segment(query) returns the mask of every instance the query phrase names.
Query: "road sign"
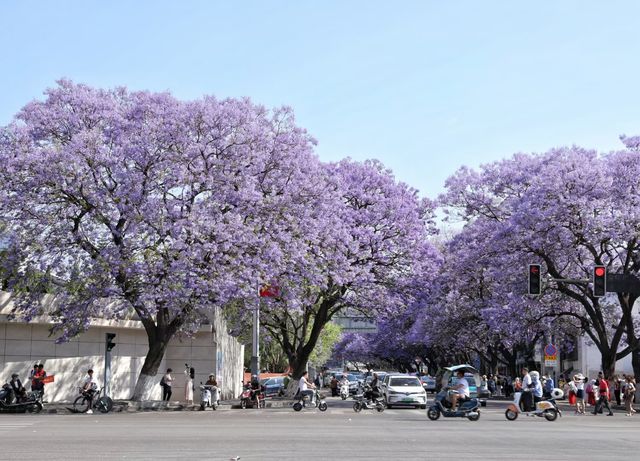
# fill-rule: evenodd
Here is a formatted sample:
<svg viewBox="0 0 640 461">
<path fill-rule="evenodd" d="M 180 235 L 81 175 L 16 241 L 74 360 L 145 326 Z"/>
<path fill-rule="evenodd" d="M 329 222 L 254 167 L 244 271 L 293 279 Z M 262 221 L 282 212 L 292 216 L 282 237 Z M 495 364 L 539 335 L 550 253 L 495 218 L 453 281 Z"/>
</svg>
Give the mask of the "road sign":
<svg viewBox="0 0 640 461">
<path fill-rule="evenodd" d="M 557 356 L 558 352 L 556 346 L 552 344 L 547 344 L 544 349 L 544 361 L 546 367 L 557 367 L 558 363 L 558 358 Z"/>
</svg>

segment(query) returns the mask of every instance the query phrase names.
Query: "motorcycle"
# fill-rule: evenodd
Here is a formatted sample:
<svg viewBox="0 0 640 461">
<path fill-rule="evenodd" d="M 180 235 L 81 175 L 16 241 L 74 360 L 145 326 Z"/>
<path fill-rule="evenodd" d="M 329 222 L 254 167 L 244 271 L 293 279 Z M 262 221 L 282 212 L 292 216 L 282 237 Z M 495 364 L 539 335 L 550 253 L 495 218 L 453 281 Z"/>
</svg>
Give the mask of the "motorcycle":
<svg viewBox="0 0 640 461">
<path fill-rule="evenodd" d="M 208 407 L 213 408 L 211 409 L 216 410 L 220 403 L 219 394 L 219 387 L 212 385 L 202 385 L 202 382 L 200 386 L 201 396 L 200 410 L 203 411 Z"/>
<path fill-rule="evenodd" d="M 19 413 L 32 412 L 39 413 L 43 408 L 43 391 L 32 391 L 27 393 L 25 399 L 21 400 L 17 400 L 13 390 L 9 384 L 4 384 L 0 390 L 0 412 Z"/>
<path fill-rule="evenodd" d="M 300 394 L 300 391 L 296 395 L 297 401 L 293 402 L 293 407 L 294 411 L 300 411 L 304 408 L 317 408 L 323 412 L 327 410 L 328 406 L 325 400 L 321 397 L 320 393 L 316 388 L 315 392 L 315 396 L 314 405 L 307 404 L 308 400 L 308 396 Z"/>
<path fill-rule="evenodd" d="M 346 400 L 348 398 L 349 394 L 349 385 L 348 383 L 346 384 L 342 384 L 340 388 L 340 396 L 342 400 Z"/>
<path fill-rule="evenodd" d="M 480 401 L 476 398 L 469 399 L 459 402 L 458 407 L 454 412 L 448 398 L 449 392 L 455 392 L 444 389 L 435 396 L 434 404 L 429 407 L 427 411 L 427 417 L 435 422 L 441 415 L 445 417 L 460 417 L 467 418 L 471 421 L 478 421 L 480 417 Z"/>
<path fill-rule="evenodd" d="M 364 409 L 374 409 L 380 413 L 384 411 L 385 407 L 384 401 L 382 397 L 377 397 L 372 400 L 366 399 L 364 393 L 363 394 L 359 394 L 354 397 L 356 401 L 355 401 L 353 406 L 353 410 L 357 413 Z M 370 387 L 366 386 L 365 392 L 371 389 Z"/>
<path fill-rule="evenodd" d="M 259 408 L 266 408 L 265 395 L 263 391 L 262 385 L 260 390 L 256 390 L 252 389 L 250 384 L 246 384 L 244 388 L 240 401 L 241 407 L 242 409 L 251 408 L 255 406 Z"/>
<path fill-rule="evenodd" d="M 505 417 L 510 421 L 516 420 L 519 414 L 522 413 L 528 416 L 534 416 L 543 417 L 548 421 L 555 421 L 558 416 L 562 416 L 562 412 L 558 407 L 554 398 L 547 399 L 536 403 L 535 410 L 527 412 L 521 410 L 520 405 L 520 401 L 522 397 L 522 392 L 516 392 L 514 395 L 514 402 L 510 404 L 505 412 Z M 557 395 L 555 388 L 554 390 L 555 395 Z"/>
</svg>

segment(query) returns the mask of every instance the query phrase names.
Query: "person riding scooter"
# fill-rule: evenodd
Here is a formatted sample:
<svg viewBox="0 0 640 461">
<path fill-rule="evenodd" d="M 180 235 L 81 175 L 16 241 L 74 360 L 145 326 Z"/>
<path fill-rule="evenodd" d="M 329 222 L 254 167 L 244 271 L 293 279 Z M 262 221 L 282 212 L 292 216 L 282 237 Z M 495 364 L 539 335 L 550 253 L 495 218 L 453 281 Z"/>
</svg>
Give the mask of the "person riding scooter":
<svg viewBox="0 0 640 461">
<path fill-rule="evenodd" d="M 253 375 L 252 378 L 250 386 L 251 390 L 251 399 L 256 402 L 258 408 L 260 408 L 260 395 L 263 391 L 263 387 L 260 382 L 257 375 Z"/>
<path fill-rule="evenodd" d="M 540 378 L 539 372 L 535 371 L 531 371 L 529 374 L 532 381 L 530 389 L 533 396 L 534 404 L 539 402 L 543 400 L 543 388 L 541 383 Z"/>
<path fill-rule="evenodd" d="M 452 387 L 448 390 L 453 391 L 449 393 L 451 405 L 452 405 L 452 411 L 456 412 L 457 405 L 459 401 L 464 401 L 470 399 L 470 394 L 468 381 L 464 378 L 465 372 L 462 370 L 458 370 L 456 374 L 457 379 L 457 383 Z"/>
<path fill-rule="evenodd" d="M 367 401 L 373 401 L 381 396 L 380 395 L 377 373 L 373 373 L 373 378 L 370 384 L 369 383 L 369 388 L 365 391 L 364 396 Z"/>
<path fill-rule="evenodd" d="M 27 397 L 26 389 L 21 382 L 19 378 L 18 374 L 14 373 L 11 377 L 13 377 L 9 383 L 18 403 L 25 401 Z"/>
</svg>

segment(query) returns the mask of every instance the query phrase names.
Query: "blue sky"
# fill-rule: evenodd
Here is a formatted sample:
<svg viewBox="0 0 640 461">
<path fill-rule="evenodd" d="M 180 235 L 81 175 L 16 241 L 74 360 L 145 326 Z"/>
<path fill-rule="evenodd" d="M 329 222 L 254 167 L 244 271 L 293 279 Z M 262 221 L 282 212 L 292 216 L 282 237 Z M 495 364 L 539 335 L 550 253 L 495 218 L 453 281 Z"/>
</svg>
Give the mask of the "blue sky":
<svg viewBox="0 0 640 461">
<path fill-rule="evenodd" d="M 297 120 L 319 140 L 317 151 L 323 160 L 378 158 L 394 170 L 398 177 L 432 198 L 442 191 L 445 179 L 462 165 L 474 166 L 522 151 L 542 151 L 555 146 L 575 143 L 604 150 L 619 148 L 618 134 L 640 134 L 640 35 L 638 31 L 640 1 L 427 1 L 405 2 L 373 1 L 225 1 L 32 1 L 4 0 L 0 5 L 0 124 L 6 124 L 20 108 L 62 77 L 100 87 L 125 85 L 132 89 L 169 90 L 179 98 L 190 99 L 205 94 L 227 97 L 249 96 L 255 101 L 268 106 L 290 105 L 295 109 Z"/>
</svg>

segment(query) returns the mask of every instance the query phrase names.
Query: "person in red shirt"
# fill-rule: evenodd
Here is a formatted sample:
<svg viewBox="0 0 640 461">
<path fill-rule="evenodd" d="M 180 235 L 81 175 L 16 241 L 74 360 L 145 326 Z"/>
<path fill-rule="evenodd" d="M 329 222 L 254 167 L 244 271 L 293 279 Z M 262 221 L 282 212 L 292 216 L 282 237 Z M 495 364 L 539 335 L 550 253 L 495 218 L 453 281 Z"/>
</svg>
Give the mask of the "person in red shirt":
<svg viewBox="0 0 640 461">
<path fill-rule="evenodd" d="M 613 413 L 610 407 L 609 402 L 609 386 L 607 380 L 604 376 L 603 372 L 598 372 L 598 387 L 600 395 L 599 399 L 592 414 L 596 415 L 601 410 L 604 405 L 609 411 L 608 416 L 613 416 Z"/>
<path fill-rule="evenodd" d="M 32 391 L 40 391 L 44 392 L 44 384 L 43 380 L 46 376 L 46 372 L 44 370 L 44 365 L 39 363 L 37 371 L 34 372 L 32 380 L 31 387 Z"/>
</svg>

